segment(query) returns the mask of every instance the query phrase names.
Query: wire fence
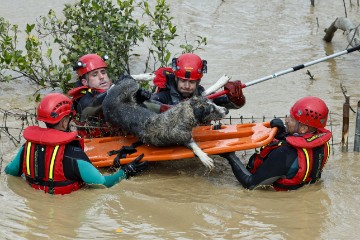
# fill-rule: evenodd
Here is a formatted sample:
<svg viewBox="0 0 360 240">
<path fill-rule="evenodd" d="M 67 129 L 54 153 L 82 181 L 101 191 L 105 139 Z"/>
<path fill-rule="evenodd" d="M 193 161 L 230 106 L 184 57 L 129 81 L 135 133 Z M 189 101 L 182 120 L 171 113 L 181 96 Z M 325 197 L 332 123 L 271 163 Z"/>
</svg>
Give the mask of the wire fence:
<svg viewBox="0 0 360 240">
<path fill-rule="evenodd" d="M 19 145 L 23 139 L 22 134 L 24 129 L 29 126 L 35 125 L 39 126 L 39 123 L 36 119 L 36 109 L 28 111 L 21 109 L 15 109 L 5 110 L 0 107 L 1 126 L 0 124 L 0 139 L 2 143 L 6 143 L 8 148 L 11 148 L 11 144 L 15 147 Z M 287 115 L 283 116 L 266 116 L 264 115 L 259 117 L 253 116 L 232 115 L 214 123 L 215 124 L 236 124 L 253 123 L 266 122 L 270 121 L 275 118 L 279 118 L 283 120 L 287 117 Z M 340 116 L 340 114 L 330 112 L 328 122 L 327 128 L 331 131 L 333 131 L 334 127 L 339 127 L 340 123 L 334 125 L 333 120 L 334 115 L 337 120 Z M 2 169 L 3 157 L 2 146 L 0 146 L 0 172 Z M 331 141 L 332 150 L 335 145 L 341 144 L 341 139 L 334 142 L 334 136 Z M 243 151 L 242 156 L 247 155 L 247 151 Z"/>
<path fill-rule="evenodd" d="M 24 129 L 28 126 L 33 125 L 37 125 L 35 110 L 34 111 L 34 112 L 27 111 L 20 109 L 5 110 L 0 108 L 0 115 L 2 119 L 2 121 L 0 127 L 0 139 L 4 138 L 5 137 L 7 138 L 16 145 L 20 143 L 22 137 L 22 133 Z"/>
<path fill-rule="evenodd" d="M 15 145 L 19 144 L 22 139 L 22 133 L 24 129 L 28 126 L 35 125 L 40 125 L 36 119 L 36 108 L 32 111 L 28 111 L 20 109 L 16 109 L 6 110 L 0 108 L 0 116 L 2 120 L 0 127 L 0 139 L 7 138 Z M 282 116 L 275 116 L 277 115 L 269 116 L 262 116 L 258 117 L 256 116 L 252 116 L 232 115 L 221 120 L 219 123 L 224 124 L 234 124 L 253 123 L 270 121 L 275 118 L 285 119 L 288 115 Z M 332 113 L 330 113 L 330 120 L 328 126 L 330 128 L 332 128 L 332 124 L 331 117 Z"/>
</svg>

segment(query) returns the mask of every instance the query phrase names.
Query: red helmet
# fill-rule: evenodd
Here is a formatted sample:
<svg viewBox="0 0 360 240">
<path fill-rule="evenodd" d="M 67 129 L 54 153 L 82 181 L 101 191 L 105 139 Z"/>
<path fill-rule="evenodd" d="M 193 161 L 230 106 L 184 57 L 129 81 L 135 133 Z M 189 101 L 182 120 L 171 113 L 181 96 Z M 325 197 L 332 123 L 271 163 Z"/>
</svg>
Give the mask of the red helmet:
<svg viewBox="0 0 360 240">
<path fill-rule="evenodd" d="M 73 69 L 77 71 L 78 78 L 79 77 L 80 77 L 87 73 L 96 69 L 103 68 L 107 68 L 107 63 L 106 65 L 105 61 L 108 57 L 106 56 L 103 58 L 96 54 L 88 54 L 83 56 L 78 60 L 73 68 Z"/>
<path fill-rule="evenodd" d="M 188 80 L 199 80 L 202 78 L 203 74 L 207 72 L 207 61 L 202 59 L 198 56 L 192 53 L 185 53 L 187 54 L 183 54 L 178 58 L 173 58 L 172 63 L 172 68 L 176 77 Z"/>
<path fill-rule="evenodd" d="M 301 123 L 315 128 L 324 128 L 326 125 L 328 114 L 328 109 L 325 103 L 322 99 L 316 97 L 308 96 L 310 97 L 305 97 L 297 101 L 293 106 L 290 111 L 290 115 L 296 120 Z"/>
<path fill-rule="evenodd" d="M 70 99 L 66 96 L 64 94 L 56 93 L 50 93 L 43 98 L 39 105 L 37 109 L 37 120 L 45 122 L 45 123 L 54 124 L 58 123 L 62 118 L 66 116 L 71 114 L 75 115 L 75 111 L 72 108 L 72 103 Z"/>
</svg>

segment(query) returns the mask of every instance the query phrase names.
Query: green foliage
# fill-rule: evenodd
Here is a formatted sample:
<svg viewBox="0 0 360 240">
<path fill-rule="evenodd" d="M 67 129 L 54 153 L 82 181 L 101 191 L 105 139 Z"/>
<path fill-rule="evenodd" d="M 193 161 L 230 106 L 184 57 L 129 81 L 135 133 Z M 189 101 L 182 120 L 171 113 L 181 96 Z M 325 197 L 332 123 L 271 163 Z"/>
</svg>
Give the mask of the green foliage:
<svg viewBox="0 0 360 240">
<path fill-rule="evenodd" d="M 62 66 L 57 66 L 52 63 L 52 60 L 49 55 L 45 56 L 42 53 L 42 45 L 38 38 L 31 34 L 35 26 L 33 25 L 27 24 L 25 31 L 26 35 L 24 50 L 22 50 L 17 46 L 19 30 L 17 25 L 12 25 L 4 19 L 0 17 L 0 70 L 1 68 L 0 77 L 0 81 L 9 81 L 21 77 L 25 77 L 32 82 L 40 86 L 39 90 L 42 88 L 52 87 L 57 86 L 57 78 L 71 79 L 71 75 L 67 74 L 66 69 Z M 48 52 L 50 52 L 52 48 L 48 48 Z"/>
<path fill-rule="evenodd" d="M 186 44 L 179 45 L 183 49 L 183 53 L 192 53 L 197 50 L 202 49 L 201 46 L 203 45 L 207 45 L 207 41 L 206 37 L 198 36 L 197 35 L 197 39 L 195 41 L 195 46 L 187 42 L 186 38 L 185 36 Z"/>
<path fill-rule="evenodd" d="M 36 24 L 27 24 L 24 31 L 26 35 L 24 48 L 18 48 L 18 26 L 9 24 L 5 19 L 0 18 L 0 81 L 7 81 L 19 77 L 24 77 L 28 80 L 39 85 L 39 88 L 54 88 L 59 87 L 66 93 L 73 85 L 75 74 L 72 67 L 81 55 L 95 52 L 101 56 L 108 55 L 110 59 L 107 61 L 109 74 L 114 80 L 123 74 L 131 74 L 130 61 L 137 56 L 133 51 L 139 42 L 150 41 L 147 60 L 145 64 L 145 70 L 155 70 L 157 66 L 168 66 L 172 55 L 169 49 L 173 40 L 177 37 L 176 28 L 172 22 L 169 5 L 163 0 L 156 0 L 153 11 L 146 0 L 140 0 L 136 2 L 132 0 L 117 0 L 115 5 L 113 0 L 80 0 L 72 5 L 66 3 L 63 12 L 64 18 L 59 18 L 52 9 L 46 16 L 42 16 L 38 19 Z M 180 46 L 184 52 L 193 52 L 201 45 L 206 44 L 206 38 L 198 37 L 195 47 L 187 43 Z M 148 21 L 141 23 L 135 16 L 136 10 L 142 10 L 141 17 Z M 53 48 L 59 50 L 55 57 Z M 153 66 L 149 67 L 149 61 L 153 62 Z"/>
<path fill-rule="evenodd" d="M 151 42 L 151 46 L 148 51 L 148 59 L 146 62 L 146 68 L 149 69 L 149 61 L 151 58 L 154 64 L 153 69 L 160 64 L 160 67 L 169 66 L 171 62 L 171 58 L 172 54 L 168 47 L 173 45 L 171 42 L 178 36 L 176 33 L 177 29 L 175 25 L 173 25 L 172 20 L 174 19 L 171 15 L 170 8 L 165 0 L 156 0 L 156 5 L 153 11 L 150 11 L 150 8 L 148 2 L 144 1 L 141 7 L 144 11 L 143 16 L 147 16 L 149 19 L 149 27 L 150 31 L 148 36 Z M 206 37 L 197 36 L 197 38 L 195 41 L 195 46 L 189 43 L 185 37 L 186 44 L 179 45 L 183 53 L 193 52 L 201 48 L 201 46 L 207 44 Z"/>
<path fill-rule="evenodd" d="M 51 36 L 60 47 L 61 54 L 60 59 L 63 64 L 70 67 L 77 61 L 80 56 L 90 53 L 96 53 L 102 56 L 107 55 L 111 58 L 107 61 L 109 76 L 116 78 L 125 73 L 130 74 L 130 58 L 136 54 L 132 54 L 133 48 L 139 41 L 144 41 L 144 36 L 147 31 L 145 24 L 140 24 L 133 15 L 135 7 L 134 1 L 117 1 L 117 6 L 114 5 L 111 0 L 81 0 L 73 5 L 66 4 L 63 13 L 65 17 L 64 21 L 60 20 L 52 9 L 46 17 L 41 17 L 37 31 L 44 37 Z"/>
<path fill-rule="evenodd" d="M 149 64 L 149 59 L 152 58 L 155 66 L 159 61 L 161 67 L 166 66 L 169 64 L 171 53 L 168 49 L 168 45 L 172 45 L 171 42 L 177 36 L 176 31 L 176 27 L 172 23 L 173 17 L 170 16 L 170 9 L 168 4 L 166 4 L 165 0 L 156 0 L 157 4 L 152 12 L 150 10 L 148 2 L 144 1 L 141 6 L 144 11 L 144 15 L 149 18 L 149 26 L 150 30 L 148 35 L 151 42 L 151 46 L 148 53 L 148 59 L 146 63 L 147 69 Z"/>
</svg>

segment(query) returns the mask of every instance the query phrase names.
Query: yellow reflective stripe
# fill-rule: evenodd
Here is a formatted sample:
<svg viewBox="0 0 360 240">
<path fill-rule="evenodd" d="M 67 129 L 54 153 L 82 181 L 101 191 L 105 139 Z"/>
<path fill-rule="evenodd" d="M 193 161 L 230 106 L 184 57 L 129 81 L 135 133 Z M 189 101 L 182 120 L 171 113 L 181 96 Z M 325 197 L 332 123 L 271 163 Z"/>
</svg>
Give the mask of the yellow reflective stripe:
<svg viewBox="0 0 360 240">
<path fill-rule="evenodd" d="M 325 165 L 327 162 L 329 158 L 330 154 L 330 146 L 329 142 L 326 142 L 327 152 L 327 158 L 326 158 L 323 166 L 325 166 Z"/>
<path fill-rule="evenodd" d="M 265 145 L 259 148 L 261 149 L 261 150 L 269 146 L 270 144 L 270 143 Z M 277 145 L 277 146 L 281 146 L 283 142 L 281 141 L 279 141 Z"/>
<path fill-rule="evenodd" d="M 49 173 L 49 180 L 52 180 L 53 178 L 54 166 L 56 157 L 59 147 L 59 145 L 58 145 L 56 146 L 55 146 L 51 159 Z"/>
<path fill-rule="evenodd" d="M 306 149 L 304 148 L 302 148 L 303 151 L 305 155 L 306 161 L 306 172 L 304 177 L 302 181 L 303 181 L 304 183 L 307 178 L 309 173 L 310 161 L 308 153 Z"/>
<path fill-rule="evenodd" d="M 27 175 L 30 175 L 30 159 L 31 147 L 32 143 L 30 142 L 28 142 L 26 152 L 26 169 Z"/>
</svg>

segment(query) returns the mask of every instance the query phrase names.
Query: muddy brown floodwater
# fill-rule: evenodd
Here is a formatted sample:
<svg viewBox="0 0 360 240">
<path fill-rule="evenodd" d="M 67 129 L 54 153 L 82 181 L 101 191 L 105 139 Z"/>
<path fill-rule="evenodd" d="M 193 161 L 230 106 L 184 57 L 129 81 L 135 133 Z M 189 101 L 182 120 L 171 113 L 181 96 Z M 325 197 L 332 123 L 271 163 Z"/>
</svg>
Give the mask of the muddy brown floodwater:
<svg viewBox="0 0 360 240">
<path fill-rule="evenodd" d="M 216 168 L 209 174 L 199 160 L 193 159 L 153 163 L 144 174 L 125 181 L 109 189 L 85 189 L 66 196 L 54 196 L 35 191 L 25 184 L 23 179 L 4 175 L 3 169 L 19 149 L 4 136 L 0 137 L 0 152 L 3 158 L 0 180 L 0 239 L 212 239 L 358 239 L 360 214 L 359 206 L 360 192 L 360 154 L 353 152 L 355 114 L 350 111 L 349 152 L 343 153 L 341 147 L 342 108 L 344 97 L 340 87 L 340 82 L 346 87 L 351 98 L 350 104 L 355 110 L 360 96 L 359 78 L 360 72 L 360 52 L 355 52 L 311 66 L 307 69 L 314 75 L 315 80 L 310 80 L 304 69 L 243 89 L 248 103 L 240 110 L 231 110 L 230 116 L 268 116 L 285 116 L 293 103 L 303 96 L 314 95 L 324 99 L 331 110 L 331 128 L 334 134 L 332 152 L 320 183 L 290 192 L 277 192 L 267 189 L 249 191 L 242 188 L 233 175 L 227 162 L 214 155 Z M 315 1 L 315 7 L 311 6 L 310 1 L 214 0 L 169 0 L 168 2 L 175 17 L 174 22 L 178 26 L 179 42 L 183 41 L 185 34 L 188 40 L 193 40 L 197 35 L 206 36 L 209 42 L 198 54 L 208 61 L 208 73 L 203 80 L 203 85 L 208 86 L 224 74 L 231 75 L 233 80 L 248 82 L 308 61 L 314 60 L 345 49 L 348 45 L 345 36 L 337 31 L 331 44 L 323 41 L 324 31 L 337 17 L 345 16 L 343 1 Z M 75 1 L 19 0 L 2 0 L 0 16 L 23 27 L 25 23 L 33 23 L 38 16 L 46 14 L 51 7 L 60 13 L 64 3 L 71 3 Z M 0 105 L 2 109 L 33 109 L 36 105 L 28 101 L 34 88 L 19 80 L 11 84 L 0 83 Z M 359 19 L 359 8 L 353 0 L 353 7 L 347 9 L 348 16 L 357 26 Z M 237 152 L 244 162 L 253 151 Z M 134 63 L 134 69 L 139 72 L 143 64 Z M 182 51 L 174 44 L 174 53 Z M 137 52 L 146 54 L 140 47 Z"/>
</svg>

